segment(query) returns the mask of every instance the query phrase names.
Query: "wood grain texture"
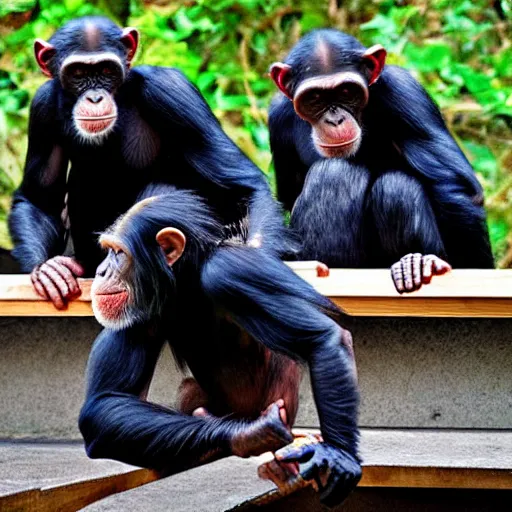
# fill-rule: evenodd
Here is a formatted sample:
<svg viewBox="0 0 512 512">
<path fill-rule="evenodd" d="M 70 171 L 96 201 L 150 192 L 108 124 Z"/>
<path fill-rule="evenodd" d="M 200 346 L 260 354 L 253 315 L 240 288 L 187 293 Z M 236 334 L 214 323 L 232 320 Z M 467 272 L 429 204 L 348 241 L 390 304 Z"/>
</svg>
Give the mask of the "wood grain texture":
<svg viewBox="0 0 512 512">
<path fill-rule="evenodd" d="M 98 478 L 74 482 L 52 487 L 36 489 L 31 489 L 6 496 L 0 497 L 0 511 L 61 512 L 75 512 L 90 504 L 108 496 L 135 488 L 157 480 L 160 478 L 157 472 L 144 469 L 140 469 L 125 473 Z"/>
<path fill-rule="evenodd" d="M 331 269 L 329 277 L 316 277 L 316 262 L 297 262 L 293 265 L 297 273 L 323 294 L 331 298 L 350 315 L 358 316 L 413 317 L 461 317 L 484 318 L 512 318 L 512 270 L 454 270 L 447 275 L 434 278 L 431 284 L 411 294 L 400 295 L 395 291 L 388 269 Z M 28 275 L 2 275 L 0 279 L 0 316 L 92 316 L 92 310 L 90 306 L 90 289 L 92 280 L 80 279 L 82 294 L 78 299 L 70 303 L 65 311 L 57 311 L 50 302 L 43 300 L 34 292 Z"/>
</svg>

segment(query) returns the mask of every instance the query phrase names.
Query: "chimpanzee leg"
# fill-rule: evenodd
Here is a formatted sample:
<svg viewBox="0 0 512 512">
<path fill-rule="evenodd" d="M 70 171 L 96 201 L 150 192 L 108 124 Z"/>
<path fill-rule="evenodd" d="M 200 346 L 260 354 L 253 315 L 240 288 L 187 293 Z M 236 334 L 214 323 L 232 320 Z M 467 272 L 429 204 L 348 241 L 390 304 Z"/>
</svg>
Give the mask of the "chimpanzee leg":
<svg viewBox="0 0 512 512">
<path fill-rule="evenodd" d="M 181 383 L 178 389 L 177 395 L 176 406 L 179 411 L 190 416 L 197 408 L 208 408 L 208 394 L 202 389 L 197 381 L 192 377 L 186 377 Z"/>
<path fill-rule="evenodd" d="M 406 254 L 410 253 L 435 254 L 441 257 L 445 257 L 445 251 L 430 200 L 417 180 L 404 173 L 396 171 L 391 171 L 380 176 L 375 182 L 370 193 L 369 204 L 374 221 L 377 235 L 381 246 L 389 259 L 390 265 Z"/>
<path fill-rule="evenodd" d="M 285 462 L 308 461 L 306 468 L 302 470 L 303 477 L 308 479 L 317 477 L 319 472 L 327 469 L 331 472 L 322 494 L 325 503 L 338 503 L 355 487 L 361 475 L 357 452 L 358 435 L 357 422 L 358 393 L 352 360 L 343 342 L 343 330 L 333 317 L 342 318 L 342 314 L 325 298 L 299 277 L 282 262 L 260 250 L 247 247 L 223 247 L 205 265 L 202 274 L 202 283 L 207 294 L 237 323 L 250 334 L 269 348 L 308 362 L 310 370 L 313 392 L 319 415 L 323 442 L 292 454 L 284 452 L 280 460 Z"/>
<path fill-rule="evenodd" d="M 392 277 L 398 292 L 417 290 L 424 283 L 430 282 L 432 275 L 441 274 L 449 270 L 451 266 L 440 258 L 446 258 L 446 253 L 430 201 L 420 183 L 414 178 L 398 171 L 390 171 L 377 178 L 369 196 L 369 210 L 372 217 L 375 230 L 376 247 L 372 251 L 377 261 L 385 260 L 387 265 L 392 266 Z"/>
<path fill-rule="evenodd" d="M 223 418 L 207 418 L 188 416 L 141 399 L 150 383 L 163 340 L 150 337 L 145 329 L 132 328 L 121 331 L 104 330 L 95 342 L 88 364 L 88 386 L 85 403 L 80 414 L 79 425 L 85 441 L 88 455 L 93 458 L 111 458 L 135 465 L 157 469 L 169 474 L 189 468 L 195 465 L 229 455 L 248 456 L 279 448 L 291 441 L 292 436 L 280 418 L 280 407 L 277 403 L 256 421 L 231 420 Z"/>
</svg>

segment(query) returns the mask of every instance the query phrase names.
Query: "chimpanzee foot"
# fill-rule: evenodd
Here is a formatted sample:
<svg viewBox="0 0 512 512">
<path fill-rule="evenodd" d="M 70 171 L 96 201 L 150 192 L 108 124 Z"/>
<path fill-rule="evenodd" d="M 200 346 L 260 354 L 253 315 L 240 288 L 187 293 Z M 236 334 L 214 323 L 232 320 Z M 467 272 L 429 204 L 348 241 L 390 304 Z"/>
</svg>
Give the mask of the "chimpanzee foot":
<svg viewBox="0 0 512 512">
<path fill-rule="evenodd" d="M 394 285 L 399 293 L 410 292 L 420 289 L 422 285 L 430 283 L 433 276 L 444 274 L 451 270 L 450 264 L 438 257 L 432 254 L 426 255 L 419 253 L 411 253 L 403 257 L 391 267 L 391 273 Z"/>
<path fill-rule="evenodd" d="M 241 457 L 247 457 L 255 455 L 259 455 L 267 451 L 274 451 L 279 449 L 293 441 L 293 437 L 287 424 L 287 418 L 283 400 L 278 400 L 267 408 L 259 418 L 242 426 L 236 427 L 237 429 L 231 440 L 231 448 L 233 454 Z"/>
</svg>

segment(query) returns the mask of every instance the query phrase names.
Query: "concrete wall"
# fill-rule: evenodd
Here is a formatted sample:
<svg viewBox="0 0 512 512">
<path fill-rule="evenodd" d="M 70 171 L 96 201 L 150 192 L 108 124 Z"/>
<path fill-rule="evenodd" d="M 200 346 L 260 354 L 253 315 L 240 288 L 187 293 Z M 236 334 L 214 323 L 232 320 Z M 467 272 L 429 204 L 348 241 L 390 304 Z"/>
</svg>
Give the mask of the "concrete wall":
<svg viewBox="0 0 512 512">
<path fill-rule="evenodd" d="M 512 320 L 406 319 L 356 319 L 353 330 L 362 399 L 360 421 L 361 426 L 380 427 L 503 428 L 512 428 Z M 0 438 L 18 437 L 75 439 L 80 437 L 76 425 L 78 413 L 83 399 L 83 377 L 90 347 L 100 328 L 93 318 L 0 318 Z M 173 403 L 176 388 L 181 379 L 167 349 L 162 356 L 150 392 L 150 399 L 169 405 Z M 303 381 L 301 407 L 297 424 L 301 426 L 317 426 L 316 415 L 307 380 Z"/>
</svg>

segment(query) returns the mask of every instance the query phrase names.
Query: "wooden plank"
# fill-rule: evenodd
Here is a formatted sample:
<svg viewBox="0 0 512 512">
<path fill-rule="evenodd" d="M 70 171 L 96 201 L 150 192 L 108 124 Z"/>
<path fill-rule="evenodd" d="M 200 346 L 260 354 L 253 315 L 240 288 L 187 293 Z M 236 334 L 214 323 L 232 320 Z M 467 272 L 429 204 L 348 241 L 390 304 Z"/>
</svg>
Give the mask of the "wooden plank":
<svg viewBox="0 0 512 512">
<path fill-rule="evenodd" d="M 35 291 L 32 285 L 29 275 L 6 274 L 4 275 L 0 275 L 0 302 L 9 301 L 34 301 L 45 302 Z M 92 283 L 92 279 L 83 279 L 79 278 L 78 281 L 80 285 L 82 292 L 81 296 L 77 298 L 75 302 L 90 302 L 91 298 L 90 291 Z"/>
<path fill-rule="evenodd" d="M 330 276 L 323 278 L 302 276 L 320 292 L 331 297 L 381 297 L 394 298 L 405 301 L 409 301 L 414 298 L 450 298 L 454 297 L 469 298 L 504 298 L 512 300 L 512 270 L 499 270 L 487 269 L 483 270 L 467 269 L 456 269 L 443 276 L 434 277 L 430 284 L 413 293 L 400 295 L 396 292 L 390 276 L 390 271 L 386 269 L 330 269 Z"/>
<path fill-rule="evenodd" d="M 37 301 L 33 300 L 0 300 L 0 317 L 91 317 L 93 314 L 91 303 L 78 300 L 70 302 L 65 310 L 56 310 L 52 303 L 42 300 Z"/>
<path fill-rule="evenodd" d="M 404 300 L 398 298 L 376 297 L 331 297 L 336 304 L 351 316 L 362 317 L 374 316 L 381 317 L 432 317 L 437 318 L 441 317 L 450 318 L 512 318 L 512 300 L 503 298 L 462 298 L 458 297 L 446 298 L 411 298 Z"/>
<path fill-rule="evenodd" d="M 74 482 L 52 487 L 37 489 L 31 489 L 6 496 L 0 497 L 0 511 L 10 511 L 53 512 L 57 510 L 61 512 L 74 512 L 88 505 L 108 496 L 135 488 L 160 479 L 158 472 L 144 469 L 140 469 L 125 473 L 98 478 Z"/>
<path fill-rule="evenodd" d="M 363 476 L 359 485 L 363 487 L 423 488 L 438 489 L 442 488 L 459 489 L 477 489 L 512 490 L 512 470 L 500 469 L 457 468 L 403 466 L 364 466 L 363 471 Z"/>
<path fill-rule="evenodd" d="M 485 318 L 512 318 L 512 270 L 455 270 L 444 276 L 434 278 L 431 284 L 411 294 L 399 295 L 395 290 L 390 278 L 389 269 L 331 269 L 329 277 L 316 277 L 316 262 L 295 262 L 294 267 L 299 275 L 311 284 L 321 293 L 328 296 L 348 313 L 354 316 L 417 317 L 462 317 Z M 2 275 L 0 279 L 0 316 L 92 316 L 92 310 L 90 306 L 90 288 L 92 280 L 80 279 L 83 294 L 63 311 L 57 311 L 49 302 L 41 300 L 32 287 L 29 276 L 25 275 Z"/>
</svg>

